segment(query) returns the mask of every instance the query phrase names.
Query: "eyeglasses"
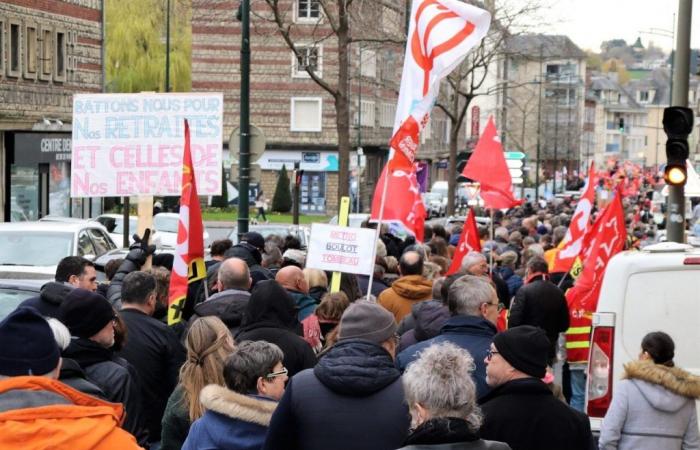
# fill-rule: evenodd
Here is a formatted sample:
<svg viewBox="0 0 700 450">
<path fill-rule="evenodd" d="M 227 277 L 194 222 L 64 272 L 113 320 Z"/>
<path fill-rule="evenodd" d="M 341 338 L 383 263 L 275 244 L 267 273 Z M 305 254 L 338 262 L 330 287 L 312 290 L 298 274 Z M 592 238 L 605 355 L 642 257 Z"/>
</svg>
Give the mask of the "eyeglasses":
<svg viewBox="0 0 700 450">
<path fill-rule="evenodd" d="M 504 305 L 502 303 L 498 303 L 499 302 L 495 303 L 484 303 L 484 304 L 492 306 L 496 306 L 498 311 L 499 312 L 500 312 L 504 309 Z"/>
<path fill-rule="evenodd" d="M 489 361 L 491 361 L 494 354 L 499 354 L 500 352 L 493 350 L 489 349 L 487 353 L 486 358 Z"/>
<path fill-rule="evenodd" d="M 280 376 L 287 375 L 288 373 L 288 369 L 284 367 L 281 370 L 277 372 L 273 372 L 266 375 L 265 374 L 265 378 L 269 378 L 267 379 L 274 378 Z"/>
</svg>

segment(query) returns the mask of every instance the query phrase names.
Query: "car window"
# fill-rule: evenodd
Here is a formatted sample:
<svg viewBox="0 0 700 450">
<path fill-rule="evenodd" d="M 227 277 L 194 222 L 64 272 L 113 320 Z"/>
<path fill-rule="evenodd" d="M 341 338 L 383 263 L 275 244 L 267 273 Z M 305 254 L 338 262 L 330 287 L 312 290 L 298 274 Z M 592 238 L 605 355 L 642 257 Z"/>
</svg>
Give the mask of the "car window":
<svg viewBox="0 0 700 450">
<path fill-rule="evenodd" d="M 8 315 L 22 302 L 27 299 L 38 295 L 38 292 L 34 292 L 20 289 L 0 287 L 0 320 L 4 319 Z"/>
<path fill-rule="evenodd" d="M 177 233 L 178 229 L 179 217 L 175 216 L 166 216 L 159 214 L 153 218 L 153 226 L 155 230 L 160 231 L 166 232 Z"/>
<path fill-rule="evenodd" d="M 21 230 L 23 231 L 0 231 L 0 264 L 7 264 L 37 266 L 48 266 L 57 265 L 62 258 L 72 255 L 73 243 L 73 233 L 67 232 L 44 232 Z"/>
<path fill-rule="evenodd" d="M 79 233 L 78 240 L 78 256 L 92 255 L 96 255 L 96 251 L 86 231 L 84 230 Z"/>
<path fill-rule="evenodd" d="M 95 256 L 99 256 L 107 252 L 113 248 L 101 230 L 93 229 L 88 229 L 87 232 L 91 239 L 95 249 Z"/>
</svg>

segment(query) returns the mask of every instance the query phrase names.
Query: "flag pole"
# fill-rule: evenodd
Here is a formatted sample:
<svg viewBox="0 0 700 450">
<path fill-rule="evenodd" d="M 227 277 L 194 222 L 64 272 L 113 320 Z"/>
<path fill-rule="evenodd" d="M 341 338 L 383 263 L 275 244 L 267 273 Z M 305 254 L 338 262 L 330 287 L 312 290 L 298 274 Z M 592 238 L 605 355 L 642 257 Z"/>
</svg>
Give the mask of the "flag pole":
<svg viewBox="0 0 700 450">
<path fill-rule="evenodd" d="M 372 270 L 369 277 L 366 300 L 371 302 L 371 290 L 374 277 L 374 267 L 376 260 L 376 256 L 377 242 L 380 238 L 383 216 L 388 185 L 390 170 L 389 172 L 388 161 L 385 170 L 386 170 L 380 203 L 380 207 L 376 233 L 372 253 Z M 389 160 L 391 160 L 391 155 Z"/>
<path fill-rule="evenodd" d="M 494 208 L 490 208 L 490 237 L 491 241 L 494 241 Z M 492 247 L 489 253 L 490 263 L 489 265 L 490 271 L 493 271 L 493 258 L 494 248 Z"/>
</svg>

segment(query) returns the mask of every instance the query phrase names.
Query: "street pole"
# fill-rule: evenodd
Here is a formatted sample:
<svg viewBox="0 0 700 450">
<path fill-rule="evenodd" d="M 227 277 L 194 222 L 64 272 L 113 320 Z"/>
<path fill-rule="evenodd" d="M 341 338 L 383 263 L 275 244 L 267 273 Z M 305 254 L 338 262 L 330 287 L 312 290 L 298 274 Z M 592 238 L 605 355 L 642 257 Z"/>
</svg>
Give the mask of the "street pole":
<svg viewBox="0 0 700 450">
<path fill-rule="evenodd" d="M 540 169 L 541 147 L 541 108 L 542 104 L 543 64 L 543 44 L 540 47 L 540 58 L 539 81 L 539 94 L 538 103 L 537 126 L 536 162 L 535 185 L 535 195 L 536 203 L 539 204 Z"/>
<path fill-rule="evenodd" d="M 553 176 L 554 174 L 553 183 L 553 194 L 556 195 L 557 191 L 557 176 L 558 154 L 558 130 L 559 94 L 559 77 L 557 73 L 556 90 L 556 94 L 553 96 L 555 101 L 555 125 L 554 148 L 554 165 Z"/>
<path fill-rule="evenodd" d="M 170 0 L 166 0 L 166 42 L 165 75 L 165 92 L 170 92 Z"/>
<path fill-rule="evenodd" d="M 688 107 L 689 68 L 692 4 L 692 0 L 679 0 L 678 15 L 678 30 L 676 43 L 675 56 L 673 60 L 673 86 L 671 106 Z M 669 185 L 669 190 L 667 214 L 667 241 L 672 242 L 685 242 L 685 206 L 684 185 Z"/>
<path fill-rule="evenodd" d="M 293 208 L 292 212 L 293 218 L 293 224 L 297 226 L 299 225 L 300 201 L 300 164 L 299 160 L 294 162 L 293 179 Z"/>
<path fill-rule="evenodd" d="M 249 105 L 250 79 L 250 0 L 241 0 L 241 58 L 240 68 L 241 72 L 240 103 L 240 143 L 239 166 L 239 177 L 238 234 L 239 239 L 248 232 L 249 218 L 249 193 L 250 171 L 250 128 Z"/>
<path fill-rule="evenodd" d="M 356 184 L 357 182 L 356 199 L 356 213 L 360 213 L 360 191 L 361 187 L 360 180 L 360 150 L 362 147 L 362 125 L 361 121 L 362 117 L 362 75 L 362 43 L 359 43 L 359 62 L 358 91 L 358 132 L 357 141 L 358 139 L 357 153 Z"/>
</svg>

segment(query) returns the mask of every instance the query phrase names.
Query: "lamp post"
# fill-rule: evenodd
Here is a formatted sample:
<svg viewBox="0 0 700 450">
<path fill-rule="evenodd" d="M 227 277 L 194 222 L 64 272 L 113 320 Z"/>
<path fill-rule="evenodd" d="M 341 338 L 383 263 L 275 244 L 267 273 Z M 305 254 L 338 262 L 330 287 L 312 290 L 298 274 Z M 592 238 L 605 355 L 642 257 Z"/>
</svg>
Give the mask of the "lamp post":
<svg viewBox="0 0 700 450">
<path fill-rule="evenodd" d="M 170 0 L 166 0 L 166 43 L 165 66 L 165 92 L 170 92 Z"/>
<path fill-rule="evenodd" d="M 250 113 L 249 109 L 250 79 L 250 0 L 241 0 L 239 12 L 241 24 L 241 58 L 240 69 L 241 73 L 240 96 L 240 138 L 239 173 L 238 224 L 238 237 L 241 238 L 243 234 L 248 232 L 249 218 L 249 193 L 250 171 Z"/>
</svg>

